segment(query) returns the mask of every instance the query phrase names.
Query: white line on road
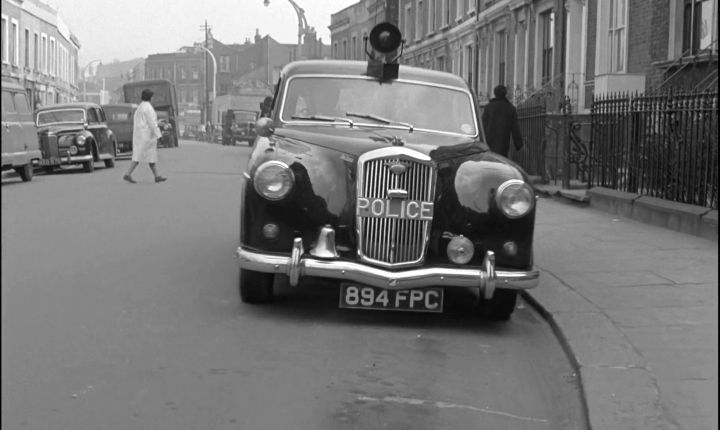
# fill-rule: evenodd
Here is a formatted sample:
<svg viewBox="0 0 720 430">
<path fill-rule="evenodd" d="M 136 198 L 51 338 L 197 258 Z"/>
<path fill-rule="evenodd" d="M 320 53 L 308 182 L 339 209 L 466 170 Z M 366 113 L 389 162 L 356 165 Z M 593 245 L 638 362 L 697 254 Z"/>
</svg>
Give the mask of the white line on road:
<svg viewBox="0 0 720 430">
<path fill-rule="evenodd" d="M 358 396 L 358 400 L 363 401 L 374 401 L 415 405 L 429 405 L 441 408 L 448 408 L 465 409 L 485 413 L 503 416 L 516 419 L 533 422 L 547 423 L 548 420 L 539 418 L 527 417 L 516 415 L 509 413 L 471 406 L 444 402 L 410 398 L 389 396 L 378 398 L 366 396 Z"/>
</svg>

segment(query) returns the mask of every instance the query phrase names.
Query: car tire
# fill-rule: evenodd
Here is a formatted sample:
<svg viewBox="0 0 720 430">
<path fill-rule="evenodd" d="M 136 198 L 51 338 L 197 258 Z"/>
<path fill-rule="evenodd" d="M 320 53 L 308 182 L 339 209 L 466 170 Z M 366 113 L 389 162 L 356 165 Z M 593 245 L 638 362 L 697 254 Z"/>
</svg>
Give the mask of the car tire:
<svg viewBox="0 0 720 430">
<path fill-rule="evenodd" d="M 241 269 L 239 271 L 239 288 L 241 300 L 246 303 L 250 303 L 254 304 L 271 302 L 274 296 L 273 286 L 274 280 L 274 274 L 268 273 L 258 272 Z"/>
<path fill-rule="evenodd" d="M 28 182 L 32 180 L 33 174 L 33 168 L 32 163 L 28 163 L 24 165 L 16 168 L 15 169 L 16 171 L 22 180 L 24 182 Z"/>
<path fill-rule="evenodd" d="M 112 158 L 108 159 L 105 159 L 104 162 L 106 168 L 113 168 L 115 165 L 115 157 L 113 154 Z M 117 150 L 113 151 L 116 152 L 116 151 Z"/>
<path fill-rule="evenodd" d="M 484 318 L 496 321 L 504 321 L 510 318 L 515 308 L 517 299 L 518 291 L 499 288 L 495 290 L 492 299 L 481 299 L 479 305 L 480 315 Z"/>
<path fill-rule="evenodd" d="M 92 173 L 94 170 L 94 160 L 90 160 L 92 161 L 84 162 L 83 164 L 83 168 L 84 172 L 88 173 Z"/>
</svg>

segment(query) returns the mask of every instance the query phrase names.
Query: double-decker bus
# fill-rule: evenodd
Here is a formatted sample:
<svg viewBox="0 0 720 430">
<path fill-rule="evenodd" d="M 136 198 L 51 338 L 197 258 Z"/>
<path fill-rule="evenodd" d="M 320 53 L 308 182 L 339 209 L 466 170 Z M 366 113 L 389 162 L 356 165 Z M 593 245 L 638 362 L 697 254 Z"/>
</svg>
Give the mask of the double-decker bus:
<svg viewBox="0 0 720 430">
<path fill-rule="evenodd" d="M 177 147 L 179 142 L 178 129 L 178 106 L 175 88 L 174 84 L 167 80 L 144 80 L 127 83 L 123 85 L 124 102 L 129 103 L 134 103 L 139 104 L 141 101 L 141 94 L 144 89 L 149 89 L 153 92 L 153 96 L 150 102 L 156 111 L 159 120 L 163 120 L 172 126 L 168 133 L 157 141 L 159 146 L 173 147 Z"/>
</svg>

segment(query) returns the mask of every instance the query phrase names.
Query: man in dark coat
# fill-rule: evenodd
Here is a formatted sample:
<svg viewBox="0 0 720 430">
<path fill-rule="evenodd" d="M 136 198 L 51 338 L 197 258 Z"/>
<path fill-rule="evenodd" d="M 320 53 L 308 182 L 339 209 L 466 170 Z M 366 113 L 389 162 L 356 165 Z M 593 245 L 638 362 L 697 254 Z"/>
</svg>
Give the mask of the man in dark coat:
<svg viewBox="0 0 720 430">
<path fill-rule="evenodd" d="M 506 97 L 507 91 L 506 87 L 499 85 L 494 88 L 494 93 L 495 97 L 485 106 L 482 116 L 482 120 L 486 138 L 489 146 L 492 151 L 507 157 L 509 153 L 509 147 L 511 135 L 516 150 L 520 150 L 523 145 L 522 137 L 520 132 L 516 109 Z"/>
</svg>

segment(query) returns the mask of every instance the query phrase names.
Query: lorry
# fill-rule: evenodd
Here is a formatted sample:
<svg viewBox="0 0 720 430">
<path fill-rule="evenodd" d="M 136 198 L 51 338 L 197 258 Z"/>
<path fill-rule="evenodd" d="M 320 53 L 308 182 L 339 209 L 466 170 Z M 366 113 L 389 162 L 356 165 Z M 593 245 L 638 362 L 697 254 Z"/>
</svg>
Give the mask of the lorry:
<svg viewBox="0 0 720 430">
<path fill-rule="evenodd" d="M 144 89 L 148 89 L 153 92 L 153 96 L 150 102 L 154 108 L 157 114 L 158 120 L 163 123 L 169 125 L 169 128 L 158 141 L 158 147 L 177 147 L 179 142 L 178 129 L 178 116 L 179 112 L 175 87 L 173 83 L 167 80 L 160 79 L 158 80 L 146 80 L 130 82 L 123 85 L 123 94 L 125 103 L 132 103 L 139 104 L 141 101 L 141 94 Z"/>
</svg>

